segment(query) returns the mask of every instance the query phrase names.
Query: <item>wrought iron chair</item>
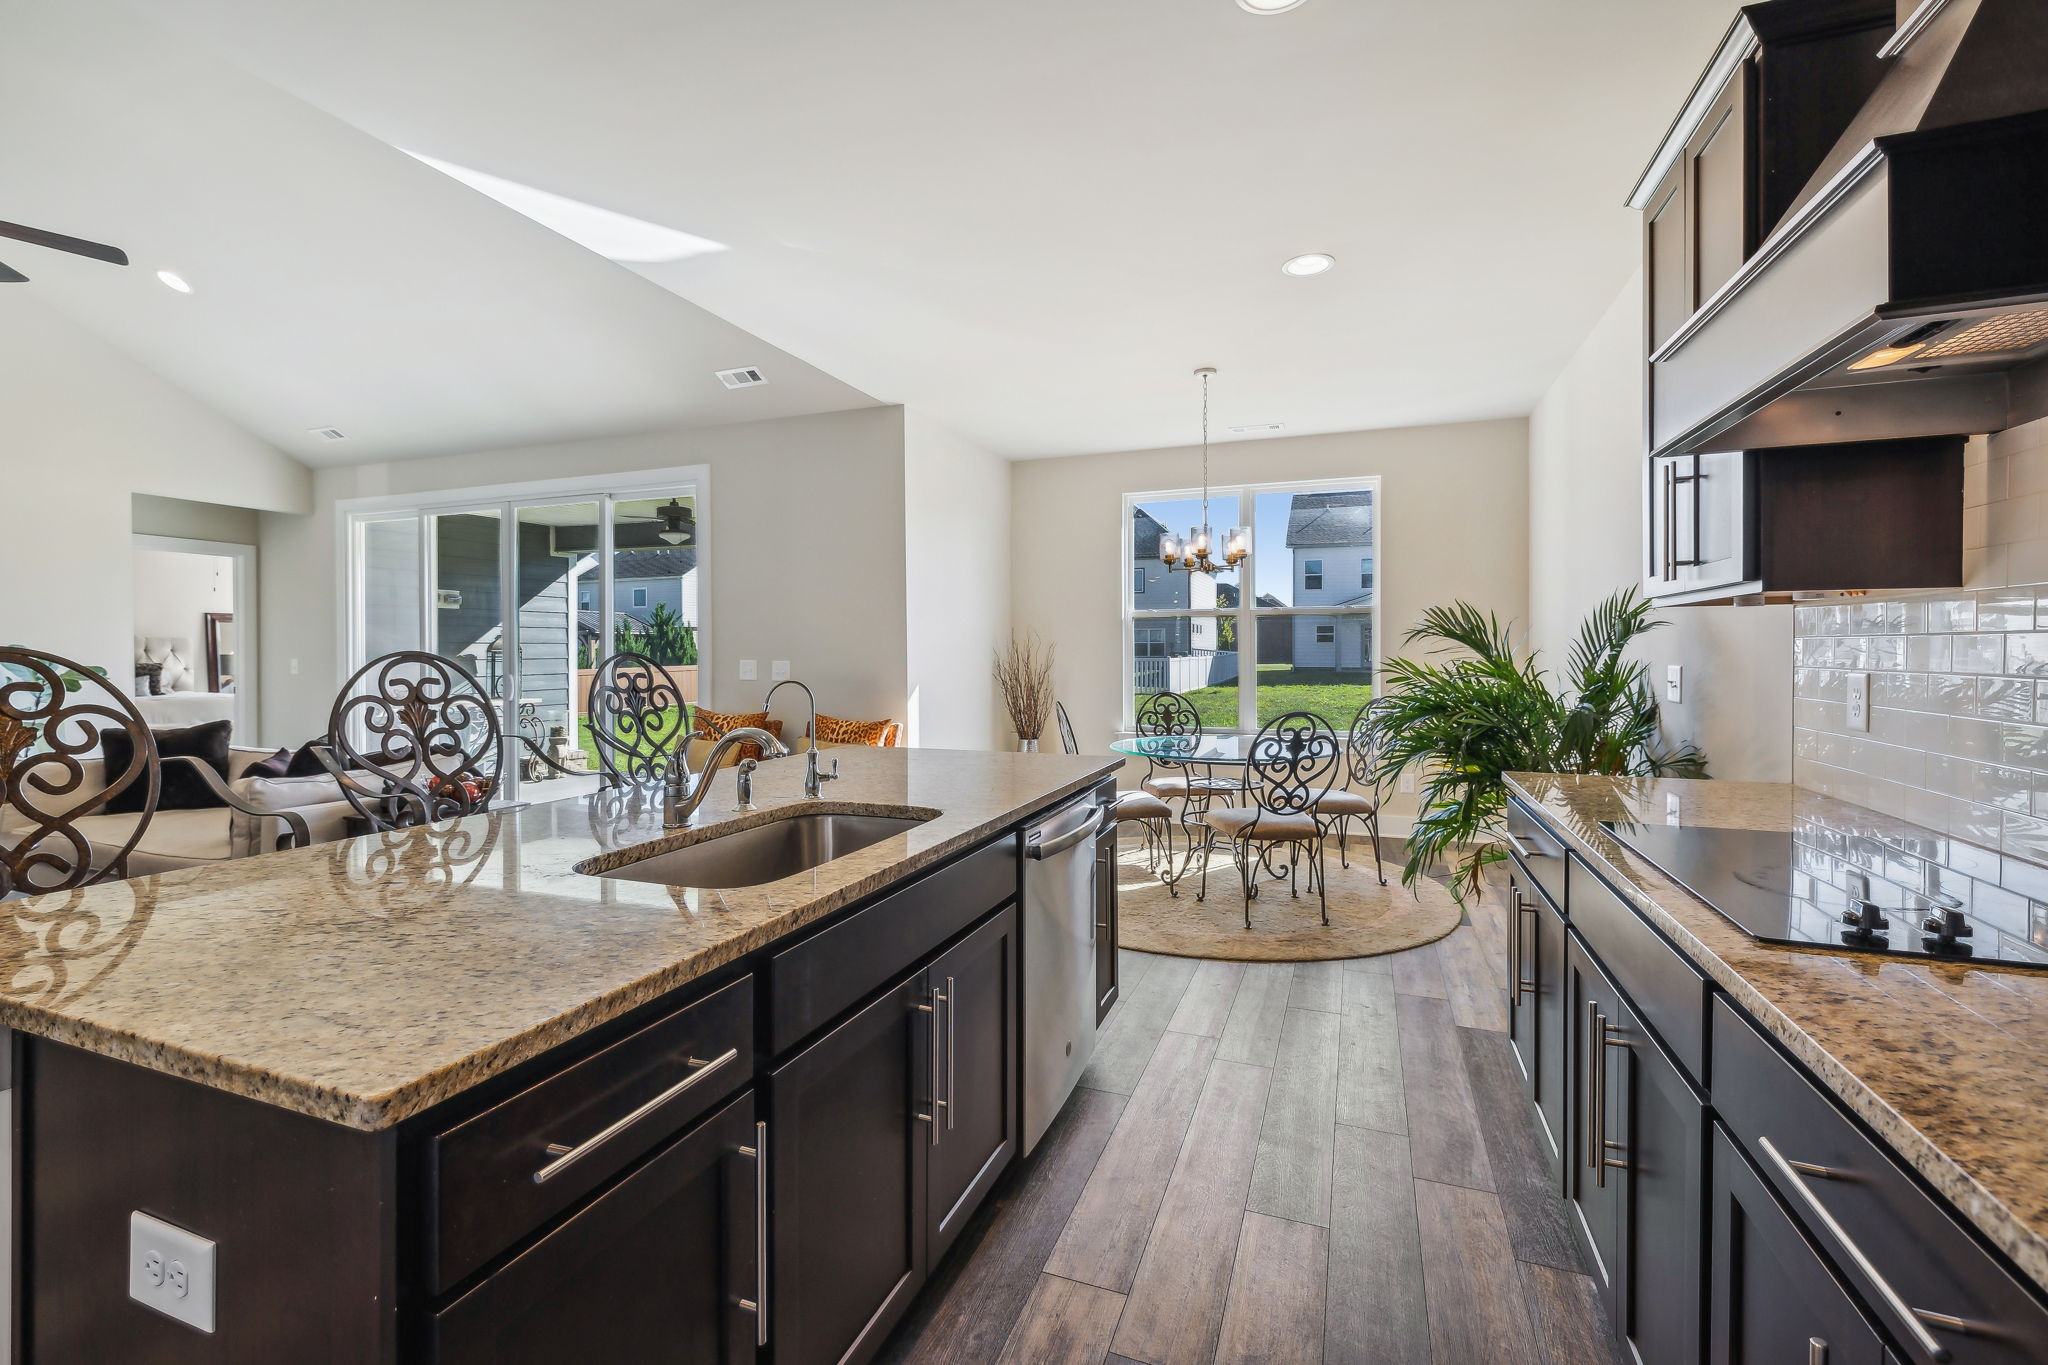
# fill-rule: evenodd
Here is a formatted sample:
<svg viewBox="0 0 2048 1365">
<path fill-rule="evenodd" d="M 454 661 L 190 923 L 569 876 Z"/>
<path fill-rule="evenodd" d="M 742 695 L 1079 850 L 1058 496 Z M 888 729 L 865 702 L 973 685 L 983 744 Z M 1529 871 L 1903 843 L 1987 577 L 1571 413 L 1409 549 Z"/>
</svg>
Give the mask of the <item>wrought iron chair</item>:
<svg viewBox="0 0 2048 1365">
<path fill-rule="evenodd" d="M 1161 798 L 1144 791 L 1120 792 L 1111 808 L 1111 819 L 1120 827 L 1126 823 L 1140 824 L 1143 832 L 1148 866 L 1157 871 L 1163 857 L 1166 868 L 1172 869 L 1174 856 L 1173 829 L 1175 823 L 1172 810 Z M 1070 719 L 1062 702 L 1055 701 L 1055 711 L 1063 752 L 1078 756 L 1080 750 Z M 1173 879 L 1166 879 L 1170 894 L 1177 895 Z"/>
<path fill-rule="evenodd" d="M 1191 763 L 1162 756 L 1148 756 L 1148 773 L 1141 783 L 1143 790 L 1165 801 L 1181 800 L 1185 807 L 1238 791 L 1238 783 L 1206 773 L 1196 774 Z M 1178 693 L 1164 692 L 1145 695 L 1136 708 L 1135 727 L 1138 736 L 1187 739 L 1191 751 L 1205 732 L 1197 710 L 1186 697 Z"/>
<path fill-rule="evenodd" d="M 1333 729 L 1320 717 L 1301 710 L 1279 716 L 1260 730 L 1247 752 L 1247 785 L 1254 804 L 1206 807 L 1199 816 L 1208 833 L 1203 849 L 1202 885 L 1197 901 L 1206 899 L 1209 854 L 1220 837 L 1228 840 L 1243 887 L 1245 928 L 1251 928 L 1251 902 L 1260 895 L 1259 870 L 1279 846 L 1292 846 L 1300 856 L 1290 856 L 1287 876 L 1292 896 L 1300 896 L 1299 867 L 1305 855 L 1311 889 L 1319 895 L 1323 925 L 1329 924 L 1324 851 L 1326 828 L 1315 812 L 1316 799 L 1330 790 L 1345 751 Z"/>
<path fill-rule="evenodd" d="M 1381 717 L 1386 704 L 1376 699 L 1361 707 L 1353 720 L 1345 742 L 1346 786 L 1334 786 L 1317 795 L 1313 812 L 1337 832 L 1341 867 L 1348 869 L 1348 822 L 1356 820 L 1363 826 L 1373 848 L 1376 875 L 1381 885 L 1387 885 L 1379 842 L 1378 816 L 1382 795 L 1378 774 L 1383 732 Z"/>
<path fill-rule="evenodd" d="M 424 651 L 397 651 L 368 662 L 345 682 L 330 713 L 328 733 L 313 749 L 357 812 L 378 832 L 397 830 L 488 811 L 497 797 L 507 750 L 515 743 L 563 775 L 581 775 L 556 762 L 529 736 L 503 726 L 498 705 L 472 673 L 451 659 Z"/>
<path fill-rule="evenodd" d="M 618 651 L 597 664 L 588 701 L 588 725 L 606 786 L 613 789 L 660 781 L 676 745 L 686 743 L 692 729 L 690 710 L 672 673 L 646 655 Z"/>
</svg>

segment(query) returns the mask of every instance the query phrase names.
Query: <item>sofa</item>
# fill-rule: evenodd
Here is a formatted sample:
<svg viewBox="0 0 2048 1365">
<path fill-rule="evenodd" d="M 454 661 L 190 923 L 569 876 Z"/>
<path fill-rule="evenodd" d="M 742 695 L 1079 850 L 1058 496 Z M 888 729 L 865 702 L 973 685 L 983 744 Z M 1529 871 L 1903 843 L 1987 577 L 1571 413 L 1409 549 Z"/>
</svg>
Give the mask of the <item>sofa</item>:
<svg viewBox="0 0 2048 1365">
<path fill-rule="evenodd" d="M 155 811 L 138 845 L 128 856 L 128 874 L 139 876 L 213 864 L 272 851 L 291 826 L 283 819 L 220 807 Z M 247 769 L 274 754 L 272 750 L 236 747 L 229 750 L 227 789 L 245 804 L 266 812 L 291 812 L 304 823 L 310 843 L 332 842 L 345 836 L 347 819 L 354 813 L 333 777 L 277 778 L 248 776 Z M 71 825 L 89 843 L 97 867 L 115 858 L 133 832 L 139 815 L 99 813 L 81 817 Z M 86 804 L 104 790 L 106 778 L 97 760 L 87 762 L 85 777 L 78 790 L 65 798 L 66 810 Z M 11 806 L 0 809 L 0 843 L 19 838 L 32 823 Z"/>
</svg>

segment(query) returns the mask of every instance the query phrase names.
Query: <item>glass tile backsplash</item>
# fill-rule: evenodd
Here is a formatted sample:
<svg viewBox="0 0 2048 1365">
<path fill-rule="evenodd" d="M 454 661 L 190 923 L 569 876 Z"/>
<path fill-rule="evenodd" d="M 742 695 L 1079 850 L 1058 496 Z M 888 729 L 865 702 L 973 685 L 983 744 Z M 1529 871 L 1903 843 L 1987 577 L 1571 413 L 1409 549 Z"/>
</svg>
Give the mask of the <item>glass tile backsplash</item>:
<svg viewBox="0 0 2048 1365">
<path fill-rule="evenodd" d="M 1794 778 L 1797 785 L 1867 806 L 2019 858 L 2048 863 L 2048 585 L 1821 602 L 1795 609 Z M 1847 696 L 1851 674 L 1871 674 L 1869 731 L 1850 729 Z"/>
</svg>

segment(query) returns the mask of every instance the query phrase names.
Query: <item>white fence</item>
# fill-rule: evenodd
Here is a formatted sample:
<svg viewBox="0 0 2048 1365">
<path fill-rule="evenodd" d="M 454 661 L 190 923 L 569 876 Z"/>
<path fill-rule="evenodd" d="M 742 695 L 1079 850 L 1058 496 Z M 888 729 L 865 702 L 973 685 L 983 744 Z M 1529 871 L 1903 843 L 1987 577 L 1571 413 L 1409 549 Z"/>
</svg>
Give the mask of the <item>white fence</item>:
<svg viewBox="0 0 2048 1365">
<path fill-rule="evenodd" d="M 1232 652 L 1208 652 L 1172 657 L 1138 657 L 1133 660 L 1134 690 L 1139 693 L 1168 691 L 1185 692 L 1230 682 L 1238 676 L 1238 653 Z"/>
</svg>

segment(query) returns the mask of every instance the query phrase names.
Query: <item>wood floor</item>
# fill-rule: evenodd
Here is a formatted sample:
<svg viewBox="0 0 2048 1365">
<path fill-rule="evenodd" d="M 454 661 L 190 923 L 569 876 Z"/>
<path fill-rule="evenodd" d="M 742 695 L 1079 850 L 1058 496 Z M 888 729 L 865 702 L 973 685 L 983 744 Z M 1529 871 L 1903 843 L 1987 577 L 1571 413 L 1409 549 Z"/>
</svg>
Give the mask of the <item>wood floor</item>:
<svg viewBox="0 0 2048 1365">
<path fill-rule="evenodd" d="M 1124 953 L 1122 996 L 1077 1092 L 1038 1150 L 1008 1175 L 882 1354 L 884 1362 L 1179 1365 L 1397 1362 L 1401 1365 L 1609 1365 L 1618 1360 L 1548 1180 L 1504 1032 L 1504 926 L 1497 892 L 1447 939 L 1396 956 L 1314 964 L 1239 964 Z"/>
</svg>

